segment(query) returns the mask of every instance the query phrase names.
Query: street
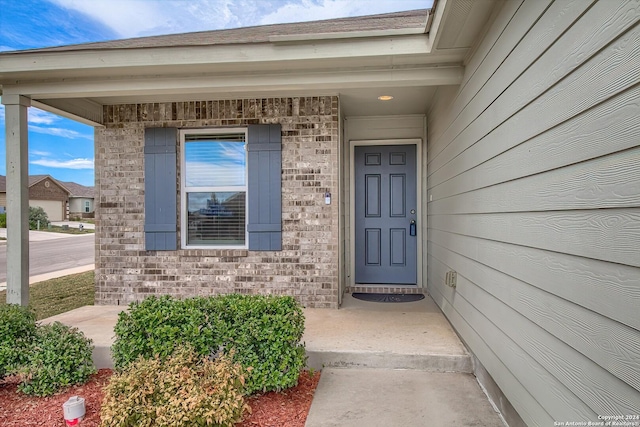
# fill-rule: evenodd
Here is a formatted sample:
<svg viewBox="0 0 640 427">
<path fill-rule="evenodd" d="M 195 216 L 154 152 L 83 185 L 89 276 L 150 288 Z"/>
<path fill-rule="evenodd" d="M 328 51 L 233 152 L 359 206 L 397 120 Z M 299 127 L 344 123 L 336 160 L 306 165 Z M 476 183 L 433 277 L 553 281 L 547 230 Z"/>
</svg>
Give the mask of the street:
<svg viewBox="0 0 640 427">
<path fill-rule="evenodd" d="M 30 250 L 30 276 L 38 275 L 52 272 L 86 265 L 94 263 L 94 234 L 89 234 L 81 236 L 65 237 L 51 240 L 39 241 L 31 241 L 29 246 Z M 6 282 L 7 271 L 6 254 L 7 245 L 3 243 L 0 247 L 0 282 Z"/>
</svg>

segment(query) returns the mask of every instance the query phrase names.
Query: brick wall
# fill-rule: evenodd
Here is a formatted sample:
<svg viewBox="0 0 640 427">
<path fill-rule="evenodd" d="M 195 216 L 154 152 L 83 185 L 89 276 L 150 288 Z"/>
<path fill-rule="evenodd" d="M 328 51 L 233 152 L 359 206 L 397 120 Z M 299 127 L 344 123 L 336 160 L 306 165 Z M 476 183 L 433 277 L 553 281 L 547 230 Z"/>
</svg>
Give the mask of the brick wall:
<svg viewBox="0 0 640 427">
<path fill-rule="evenodd" d="M 35 184 L 29 188 L 29 200 L 53 200 L 57 201 L 68 202 L 68 192 L 60 187 L 60 186 L 49 179 L 45 179 Z M 50 184 L 47 188 L 46 183 Z"/>
<path fill-rule="evenodd" d="M 324 205 L 324 192 L 338 193 L 338 97 L 307 97 L 136 104 L 108 106 L 104 107 L 105 127 L 96 131 L 95 141 L 96 183 L 96 304 L 126 304 L 153 294 L 168 294 L 176 296 L 208 295 L 226 293 L 249 293 L 294 295 L 304 306 L 338 308 L 338 204 Z M 202 250 L 144 251 L 144 128 L 161 126 L 185 128 L 221 127 L 281 123 L 283 135 L 282 164 L 283 250 L 276 252 L 237 250 Z M 180 196 L 180 152 L 178 152 L 178 181 L 176 185 L 176 198 Z"/>
</svg>

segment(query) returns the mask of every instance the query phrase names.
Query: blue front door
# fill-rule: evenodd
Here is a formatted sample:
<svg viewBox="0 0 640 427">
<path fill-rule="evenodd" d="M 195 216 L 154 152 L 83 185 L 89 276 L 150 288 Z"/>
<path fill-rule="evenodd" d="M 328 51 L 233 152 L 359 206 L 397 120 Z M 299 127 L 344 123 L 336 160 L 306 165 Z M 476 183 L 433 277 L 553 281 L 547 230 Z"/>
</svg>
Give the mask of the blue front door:
<svg viewBox="0 0 640 427">
<path fill-rule="evenodd" d="M 355 197 L 355 282 L 359 284 L 417 284 L 417 240 L 416 145 L 399 145 L 375 146 L 356 146 L 354 151 Z"/>
</svg>

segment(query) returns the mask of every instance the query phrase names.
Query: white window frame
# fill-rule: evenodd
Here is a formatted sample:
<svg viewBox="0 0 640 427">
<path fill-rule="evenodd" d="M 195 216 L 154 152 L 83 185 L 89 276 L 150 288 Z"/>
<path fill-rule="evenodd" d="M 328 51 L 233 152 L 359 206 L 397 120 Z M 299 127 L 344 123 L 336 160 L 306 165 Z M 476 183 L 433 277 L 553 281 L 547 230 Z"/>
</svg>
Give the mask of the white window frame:
<svg viewBox="0 0 640 427">
<path fill-rule="evenodd" d="M 90 201 L 85 199 L 84 208 L 85 213 L 90 213 L 91 207 Z"/>
<path fill-rule="evenodd" d="M 186 161 L 185 150 L 186 144 L 185 140 L 187 135 L 199 135 L 206 134 L 210 135 L 236 133 L 245 135 L 245 152 L 247 149 L 248 128 L 244 127 L 239 128 L 235 127 L 227 128 L 211 128 L 189 129 L 182 129 L 179 131 L 180 141 L 180 173 L 181 177 L 180 181 L 181 213 L 181 247 L 184 249 L 208 249 L 212 250 L 221 249 L 248 249 L 248 237 L 247 227 L 249 207 L 248 180 L 248 155 L 245 167 L 245 245 L 187 245 L 188 223 L 187 193 L 206 192 L 232 192 L 240 190 L 238 186 L 226 187 L 190 187 L 187 192 L 186 179 Z"/>
</svg>

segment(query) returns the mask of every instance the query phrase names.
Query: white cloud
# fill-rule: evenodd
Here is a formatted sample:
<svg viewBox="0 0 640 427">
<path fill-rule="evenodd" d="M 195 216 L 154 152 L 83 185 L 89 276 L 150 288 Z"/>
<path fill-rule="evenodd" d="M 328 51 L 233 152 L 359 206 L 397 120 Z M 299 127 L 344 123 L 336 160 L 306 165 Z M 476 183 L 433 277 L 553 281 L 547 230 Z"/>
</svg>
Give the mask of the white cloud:
<svg viewBox="0 0 640 427">
<path fill-rule="evenodd" d="M 59 116 L 36 108 L 29 108 L 28 113 L 28 119 L 29 123 L 37 124 L 41 124 L 50 125 L 62 119 Z"/>
<path fill-rule="evenodd" d="M 33 107 L 28 109 L 28 114 L 29 130 L 36 133 L 45 134 L 72 139 L 93 139 L 93 135 L 85 134 L 69 129 L 48 126 L 56 123 L 63 119 L 59 116 Z M 5 114 L 5 106 L 0 104 L 0 126 L 4 126 Z"/>
<path fill-rule="evenodd" d="M 168 17 L 162 12 L 164 5 L 159 3 L 146 1 L 134 0 L 123 1 L 117 0 L 96 0 L 92 1 L 80 0 L 52 0 L 63 7 L 83 13 L 107 25 L 123 37 L 133 37 L 149 28 L 166 23 Z"/>
<path fill-rule="evenodd" d="M 53 168 L 76 169 L 94 169 L 94 163 L 93 159 L 79 158 L 75 159 L 65 160 L 45 159 L 44 158 L 35 160 L 29 162 L 32 164 Z"/>
<path fill-rule="evenodd" d="M 32 125 L 29 126 L 29 130 L 35 132 L 43 134 L 47 134 L 60 137 L 72 139 L 76 139 L 80 138 L 92 140 L 92 135 L 88 135 L 69 129 L 60 128 L 54 127 L 44 127 Z"/>
<path fill-rule="evenodd" d="M 43 157 L 46 156 L 50 156 L 51 154 L 52 153 L 42 151 L 34 150 L 30 150 L 29 153 L 31 155 Z"/>
<path fill-rule="evenodd" d="M 44 125 L 52 124 L 60 120 L 60 117 L 54 114 L 43 111 L 36 108 L 28 108 L 28 119 L 29 123 L 40 124 L 46 124 Z M 5 106 L 0 104 L 0 120 L 5 120 Z"/>
<path fill-rule="evenodd" d="M 142 36 L 210 30 L 277 23 L 296 22 L 392 12 L 396 11 L 427 8 L 431 6 L 432 0 L 261 0 L 171 0 L 161 1 L 139 0 L 49 0 L 63 7 L 83 13 L 113 29 L 121 37 L 126 38 Z"/>
<path fill-rule="evenodd" d="M 229 8 L 232 2 L 227 0 L 156 1 L 140 0 L 51 0 L 61 6 L 83 13 L 101 22 L 112 29 L 122 37 L 127 38 L 148 35 L 189 32 L 210 29 L 224 28 L 235 19 Z"/>
</svg>

